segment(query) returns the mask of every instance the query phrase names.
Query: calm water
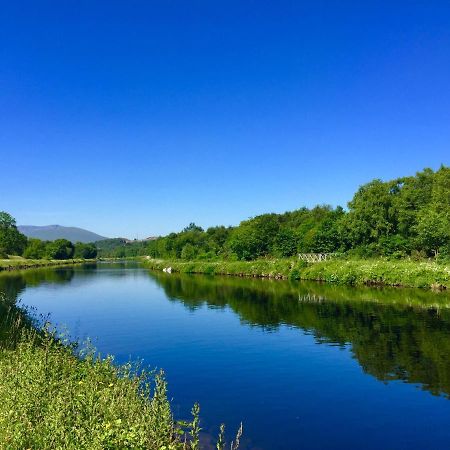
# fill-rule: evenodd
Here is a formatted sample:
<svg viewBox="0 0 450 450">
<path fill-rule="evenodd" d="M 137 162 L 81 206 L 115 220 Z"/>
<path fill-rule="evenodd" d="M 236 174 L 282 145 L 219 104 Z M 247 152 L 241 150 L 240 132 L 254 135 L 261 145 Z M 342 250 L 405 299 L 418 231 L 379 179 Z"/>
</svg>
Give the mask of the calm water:
<svg viewBox="0 0 450 450">
<path fill-rule="evenodd" d="M 192 404 L 197 400 L 201 403 L 205 442 L 223 420 L 230 429 L 236 429 L 240 421 L 244 422 L 244 448 L 261 449 L 450 449 L 450 297 L 448 293 L 435 294 L 417 290 L 376 289 L 353 289 L 309 283 L 294 284 L 281 281 L 174 275 L 150 272 L 134 264 L 99 264 L 95 266 L 58 269 L 43 269 L 18 273 L 0 273 L 0 290 L 17 297 L 26 305 L 35 307 L 39 313 L 51 313 L 52 322 L 67 326 L 77 338 L 91 336 L 100 352 L 114 354 L 119 362 L 141 357 L 149 366 L 165 368 L 177 418 L 187 418 Z"/>
</svg>

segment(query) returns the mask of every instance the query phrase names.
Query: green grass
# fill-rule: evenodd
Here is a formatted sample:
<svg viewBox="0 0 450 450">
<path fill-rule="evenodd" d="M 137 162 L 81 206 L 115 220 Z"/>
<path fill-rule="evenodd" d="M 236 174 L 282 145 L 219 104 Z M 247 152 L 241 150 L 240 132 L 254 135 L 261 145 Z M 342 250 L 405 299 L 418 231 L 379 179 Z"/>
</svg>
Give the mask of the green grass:
<svg viewBox="0 0 450 450">
<path fill-rule="evenodd" d="M 65 265 L 78 264 L 86 262 L 92 262 L 96 260 L 75 259 L 63 260 L 57 260 L 35 259 L 28 259 L 18 256 L 9 256 L 8 259 L 0 259 L 0 270 L 15 270 L 40 267 Z"/>
<path fill-rule="evenodd" d="M 306 279 L 323 281 L 344 284 L 360 285 L 364 284 L 369 285 L 384 285 L 427 288 L 450 288 L 450 267 L 429 261 L 397 260 L 393 261 L 378 259 L 373 260 L 333 260 L 315 264 L 311 264 L 300 272 L 302 277 Z"/>
<path fill-rule="evenodd" d="M 199 449 L 199 406 L 194 404 L 192 421 L 181 423 L 174 420 L 167 394 L 167 386 L 162 372 L 154 374 L 141 370 L 134 364 L 116 365 L 112 357 L 101 358 L 88 345 L 83 351 L 81 358 L 77 346 L 55 335 L 47 323 L 44 328 L 36 328 L 36 323 L 22 310 L 0 298 L 0 448 L 9 450 L 36 449 L 135 449 L 160 450 Z M 222 430 L 216 449 L 225 449 Z M 240 435 L 238 435 L 233 448 L 238 448 Z"/>
<path fill-rule="evenodd" d="M 264 259 L 252 261 L 221 261 L 217 262 L 195 261 L 188 262 L 173 260 L 169 261 L 161 260 L 145 259 L 145 264 L 152 269 L 161 270 L 170 266 L 174 272 L 214 274 L 270 278 L 310 280 L 341 284 L 358 285 L 379 285 L 430 288 L 450 288 L 450 267 L 430 261 L 394 260 L 378 259 L 369 260 L 357 259 L 338 259 L 309 264 L 293 259 Z"/>
<path fill-rule="evenodd" d="M 164 268 L 171 267 L 173 271 L 183 273 L 198 273 L 214 275 L 229 275 L 254 277 L 281 278 L 287 278 L 295 264 L 293 261 L 284 259 L 264 259 L 252 261 L 194 261 L 166 260 L 144 259 L 144 263 L 149 267 L 156 270 L 161 270 Z"/>
</svg>

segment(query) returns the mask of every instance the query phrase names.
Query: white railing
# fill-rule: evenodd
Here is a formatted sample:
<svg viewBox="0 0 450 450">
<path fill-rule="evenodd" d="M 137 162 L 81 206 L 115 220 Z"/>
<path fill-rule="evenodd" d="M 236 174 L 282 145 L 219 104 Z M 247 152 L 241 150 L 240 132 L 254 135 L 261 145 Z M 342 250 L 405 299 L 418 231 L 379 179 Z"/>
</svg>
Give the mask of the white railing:
<svg viewBox="0 0 450 450">
<path fill-rule="evenodd" d="M 299 253 L 298 256 L 299 260 L 306 261 L 304 262 L 312 263 L 329 260 L 333 258 L 333 257 L 337 255 L 333 253 Z"/>
</svg>

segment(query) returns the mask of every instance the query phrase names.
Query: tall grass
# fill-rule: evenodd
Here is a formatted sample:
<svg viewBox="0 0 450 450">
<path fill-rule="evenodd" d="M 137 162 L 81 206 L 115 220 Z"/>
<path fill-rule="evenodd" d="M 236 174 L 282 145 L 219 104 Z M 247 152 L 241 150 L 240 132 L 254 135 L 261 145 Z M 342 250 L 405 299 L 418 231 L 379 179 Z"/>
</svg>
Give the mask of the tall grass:
<svg viewBox="0 0 450 450">
<path fill-rule="evenodd" d="M 397 260 L 377 259 L 370 260 L 364 259 L 350 259 L 340 258 L 311 264 L 293 259 L 263 259 L 252 261 L 218 261 L 214 262 L 202 261 L 196 261 L 186 262 L 174 260 L 169 261 L 148 259 L 144 260 L 146 265 L 152 269 L 161 270 L 170 266 L 173 271 L 183 273 L 196 273 L 271 278 L 324 281 L 330 283 L 356 285 L 381 285 L 445 289 L 450 287 L 450 266 L 430 261 Z"/>
<path fill-rule="evenodd" d="M 112 357 L 101 358 L 89 345 L 80 350 L 76 345 L 57 335 L 48 324 L 39 329 L 25 312 L 12 305 L 6 305 L 3 299 L 0 348 L 0 449 L 141 449 L 160 450 L 199 449 L 199 405 L 194 405 L 192 422 L 177 422 L 173 416 L 167 394 L 167 386 L 163 372 L 155 373 L 148 372 L 133 364 L 115 365 Z M 219 450 L 224 448 L 222 431 L 217 446 Z"/>
<path fill-rule="evenodd" d="M 15 270 L 22 269 L 43 267 L 52 266 L 60 266 L 67 265 L 80 264 L 88 262 L 95 262 L 95 259 L 83 259 L 77 258 L 65 260 L 58 260 L 36 259 L 28 259 L 16 256 L 9 256 L 9 258 L 5 259 L 0 258 L 0 270 Z"/>
</svg>

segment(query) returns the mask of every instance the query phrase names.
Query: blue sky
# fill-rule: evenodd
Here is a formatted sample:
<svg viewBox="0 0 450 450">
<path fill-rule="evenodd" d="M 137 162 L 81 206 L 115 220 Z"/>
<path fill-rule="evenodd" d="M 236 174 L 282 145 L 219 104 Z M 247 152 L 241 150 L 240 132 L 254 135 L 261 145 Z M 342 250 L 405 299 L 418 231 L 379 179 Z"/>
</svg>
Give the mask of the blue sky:
<svg viewBox="0 0 450 450">
<path fill-rule="evenodd" d="M 390 179 L 450 162 L 450 2 L 431 1 L 326 1 L 96 1 L 2 2 L 0 18 L 0 209 L 12 213 L 20 224 L 56 224 L 81 226 L 107 236 L 143 237 L 178 230 L 193 221 L 205 227 L 217 224 L 231 225 L 262 212 L 280 212 L 317 204 L 345 205 L 358 186 L 374 178 Z"/>
</svg>

